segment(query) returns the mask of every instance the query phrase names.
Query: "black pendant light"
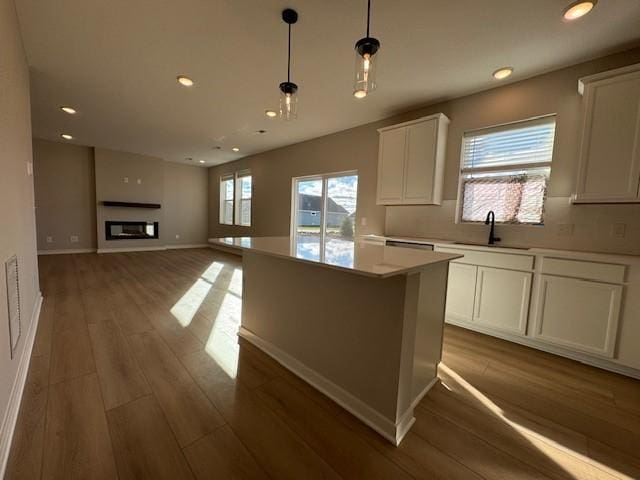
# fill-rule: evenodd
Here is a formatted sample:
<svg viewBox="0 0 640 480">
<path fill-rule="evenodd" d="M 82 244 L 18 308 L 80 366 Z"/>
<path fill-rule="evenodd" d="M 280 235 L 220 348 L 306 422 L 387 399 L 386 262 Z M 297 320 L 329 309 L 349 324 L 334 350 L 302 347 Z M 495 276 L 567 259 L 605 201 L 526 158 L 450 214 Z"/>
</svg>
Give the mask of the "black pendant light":
<svg viewBox="0 0 640 480">
<path fill-rule="evenodd" d="M 294 120 L 297 116 L 297 94 L 298 86 L 294 83 L 290 81 L 291 63 L 291 25 L 296 23 L 298 19 L 298 15 L 296 11 L 292 9 L 285 9 L 282 13 L 282 18 L 285 23 L 288 24 L 288 58 L 287 81 L 279 84 L 280 93 L 280 106 L 279 110 L 280 118 L 287 120 Z"/>
<path fill-rule="evenodd" d="M 370 37 L 369 33 L 370 27 L 370 20 L 371 0 L 368 0 L 367 13 L 367 22 L 366 37 L 362 38 L 356 42 L 355 46 L 356 58 L 355 68 L 354 95 L 357 98 L 363 98 L 376 89 L 375 69 L 376 61 L 376 56 L 381 44 L 376 38 Z"/>
</svg>

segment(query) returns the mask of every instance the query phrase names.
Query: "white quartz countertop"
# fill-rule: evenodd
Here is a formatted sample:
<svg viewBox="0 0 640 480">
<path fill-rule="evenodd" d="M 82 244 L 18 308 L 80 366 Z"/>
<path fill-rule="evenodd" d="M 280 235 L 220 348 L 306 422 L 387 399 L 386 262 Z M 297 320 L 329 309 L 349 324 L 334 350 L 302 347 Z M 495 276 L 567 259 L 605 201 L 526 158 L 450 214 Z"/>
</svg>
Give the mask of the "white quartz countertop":
<svg viewBox="0 0 640 480">
<path fill-rule="evenodd" d="M 328 237 L 324 243 L 316 236 L 305 237 L 229 237 L 208 239 L 211 244 L 251 251 L 301 262 L 320 265 L 330 268 L 342 270 L 366 276 L 382 278 L 417 272 L 432 265 L 462 257 L 462 255 L 363 243 Z"/>
</svg>

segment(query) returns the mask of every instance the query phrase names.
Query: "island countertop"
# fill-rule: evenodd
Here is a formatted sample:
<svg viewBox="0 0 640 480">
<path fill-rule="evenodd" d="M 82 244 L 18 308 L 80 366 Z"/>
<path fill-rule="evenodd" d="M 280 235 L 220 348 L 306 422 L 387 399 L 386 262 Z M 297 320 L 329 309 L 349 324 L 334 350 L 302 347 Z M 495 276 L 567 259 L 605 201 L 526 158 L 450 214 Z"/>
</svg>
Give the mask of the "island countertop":
<svg viewBox="0 0 640 480">
<path fill-rule="evenodd" d="M 399 275 L 414 273 L 437 263 L 446 262 L 462 257 L 462 255 L 371 244 L 330 238 L 323 242 L 323 249 L 320 241 L 302 238 L 297 239 L 290 237 L 225 237 L 209 239 L 209 243 L 226 247 L 236 248 L 305 263 L 315 264 L 371 277 L 384 278 Z"/>
</svg>

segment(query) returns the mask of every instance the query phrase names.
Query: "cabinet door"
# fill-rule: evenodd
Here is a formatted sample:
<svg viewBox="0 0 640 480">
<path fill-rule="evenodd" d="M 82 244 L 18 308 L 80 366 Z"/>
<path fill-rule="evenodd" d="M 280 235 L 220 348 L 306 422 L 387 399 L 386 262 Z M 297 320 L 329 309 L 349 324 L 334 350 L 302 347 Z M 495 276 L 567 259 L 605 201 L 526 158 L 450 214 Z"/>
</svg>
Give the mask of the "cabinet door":
<svg viewBox="0 0 640 480">
<path fill-rule="evenodd" d="M 514 334 L 524 335 L 526 332 L 531 286 L 532 273 L 484 267 L 478 267 L 473 322 L 482 326 Z"/>
<path fill-rule="evenodd" d="M 475 296 L 477 267 L 474 265 L 470 265 L 453 262 L 450 262 L 449 268 L 446 303 L 446 318 L 455 321 L 472 322 Z"/>
<path fill-rule="evenodd" d="M 617 332 L 621 301 L 622 287 L 618 285 L 545 275 L 541 275 L 538 297 L 538 307 L 534 336 L 544 341 L 572 349 L 613 358 Z"/>
<path fill-rule="evenodd" d="M 436 118 L 410 126 L 407 129 L 407 150 L 405 168 L 404 203 L 415 204 L 425 204 L 440 203 L 440 199 L 434 199 L 434 190 L 436 170 L 436 151 L 438 123 Z"/>
<path fill-rule="evenodd" d="M 586 105 L 583 135 L 581 147 L 579 176 L 576 197 L 576 201 L 613 202 L 639 201 L 640 167 L 640 74 L 634 73 L 595 82 L 586 87 L 585 99 Z"/>
<path fill-rule="evenodd" d="M 404 170 L 406 143 L 406 128 L 400 128 L 380 133 L 378 174 L 377 193 L 377 204 L 390 205 L 402 203 L 403 190 L 404 184 Z"/>
</svg>

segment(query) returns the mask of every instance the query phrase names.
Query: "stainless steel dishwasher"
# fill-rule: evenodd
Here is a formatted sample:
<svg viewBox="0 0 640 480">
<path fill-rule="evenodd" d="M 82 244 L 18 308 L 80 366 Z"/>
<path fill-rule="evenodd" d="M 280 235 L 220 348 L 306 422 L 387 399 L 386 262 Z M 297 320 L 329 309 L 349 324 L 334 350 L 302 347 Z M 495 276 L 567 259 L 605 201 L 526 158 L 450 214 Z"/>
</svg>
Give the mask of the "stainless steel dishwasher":
<svg viewBox="0 0 640 480">
<path fill-rule="evenodd" d="M 405 248 L 409 248 L 434 251 L 434 246 L 431 244 L 418 243 L 407 241 L 386 240 L 385 246 L 391 246 Z"/>
</svg>

